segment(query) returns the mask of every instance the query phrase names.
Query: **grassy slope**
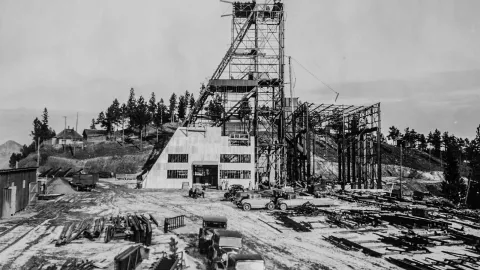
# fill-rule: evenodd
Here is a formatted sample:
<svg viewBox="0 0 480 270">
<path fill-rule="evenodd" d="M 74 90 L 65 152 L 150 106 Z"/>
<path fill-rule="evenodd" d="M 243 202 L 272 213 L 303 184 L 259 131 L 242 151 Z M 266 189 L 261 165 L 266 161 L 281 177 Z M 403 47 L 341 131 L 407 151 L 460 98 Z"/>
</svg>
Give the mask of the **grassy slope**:
<svg viewBox="0 0 480 270">
<path fill-rule="evenodd" d="M 83 169 L 88 172 L 98 172 L 102 171 L 120 173 L 139 173 L 155 148 L 156 152 L 162 146 L 166 144 L 172 135 L 178 125 L 175 123 L 167 123 L 163 129 L 159 130 L 159 143 L 156 143 L 157 133 L 154 129 L 148 129 L 147 138 L 142 144 L 144 145 L 140 151 L 140 143 L 138 139 L 133 139 L 133 143 L 122 145 L 116 142 L 111 141 L 94 144 L 90 143 L 81 148 L 77 148 L 73 157 L 71 150 L 56 149 L 47 146 L 41 149 L 41 165 L 39 171 L 42 172 L 52 168 L 56 169 L 60 168 L 64 169 L 71 168 L 75 170 Z M 36 154 L 32 154 L 18 163 L 20 167 L 36 166 L 37 162 L 37 158 Z"/>
</svg>

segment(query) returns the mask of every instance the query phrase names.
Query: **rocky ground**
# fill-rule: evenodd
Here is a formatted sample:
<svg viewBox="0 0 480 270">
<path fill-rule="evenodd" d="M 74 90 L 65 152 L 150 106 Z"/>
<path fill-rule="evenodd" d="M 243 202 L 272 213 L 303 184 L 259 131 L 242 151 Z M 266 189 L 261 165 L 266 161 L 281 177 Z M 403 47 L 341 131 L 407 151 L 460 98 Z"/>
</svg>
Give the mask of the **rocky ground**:
<svg viewBox="0 0 480 270">
<path fill-rule="evenodd" d="M 204 256 L 200 255 L 196 249 L 198 229 L 201 225 L 201 217 L 205 215 L 222 215 L 228 217 L 228 228 L 242 232 L 244 236 L 245 249 L 262 254 L 265 258 L 268 270 L 300 269 L 399 269 L 380 258 L 369 257 L 360 252 L 348 251 L 338 248 L 323 240 L 324 236 L 334 235 L 360 241 L 373 237 L 375 232 L 361 233 L 348 233 L 346 229 L 328 227 L 321 216 L 303 219 L 313 222 L 315 229 L 311 232 L 296 232 L 280 225 L 270 213 L 264 210 L 254 210 L 247 212 L 238 209 L 230 202 L 222 201 L 223 193 L 219 191 L 208 191 L 205 198 L 196 199 L 188 198 L 187 191 L 175 190 L 140 190 L 132 189 L 134 184 L 123 181 L 101 180 L 96 190 L 89 192 L 77 192 L 64 187 L 65 182 L 57 180 L 49 184 L 48 192 L 61 194 L 60 190 L 67 194 L 53 201 L 39 201 L 29 209 L 9 219 L 0 221 L 0 269 L 27 269 L 21 267 L 30 266 L 41 261 L 45 263 L 61 263 L 70 258 L 86 259 L 93 260 L 99 268 L 113 269 L 113 257 L 135 243 L 117 239 L 108 243 L 103 243 L 103 238 L 92 241 L 85 239 L 78 239 L 64 246 L 56 247 L 54 242 L 67 222 L 92 217 L 108 216 L 130 213 L 150 213 L 161 223 L 159 228 L 154 227 L 153 242 L 150 248 L 149 259 L 143 262 L 140 269 L 148 269 L 155 260 L 161 257 L 163 251 L 168 251 L 168 243 L 172 236 L 179 241 L 179 248 L 186 251 L 189 269 L 206 269 Z M 162 227 L 164 218 L 185 215 L 187 226 L 165 234 Z M 359 207 L 358 205 L 342 203 L 341 207 Z"/>
</svg>

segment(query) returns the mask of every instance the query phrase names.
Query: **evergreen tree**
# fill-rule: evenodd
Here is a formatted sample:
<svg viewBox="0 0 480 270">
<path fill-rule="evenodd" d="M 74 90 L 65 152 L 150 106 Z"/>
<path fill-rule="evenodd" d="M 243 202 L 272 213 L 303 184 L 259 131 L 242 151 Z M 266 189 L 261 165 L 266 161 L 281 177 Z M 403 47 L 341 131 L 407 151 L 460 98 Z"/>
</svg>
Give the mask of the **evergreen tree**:
<svg viewBox="0 0 480 270">
<path fill-rule="evenodd" d="M 128 118 L 129 118 L 129 124 L 130 128 L 133 128 L 137 126 L 136 122 L 135 121 L 135 117 L 137 108 L 137 101 L 136 103 L 134 88 L 131 88 L 129 98 L 126 105 L 127 111 L 126 113 Z"/>
<path fill-rule="evenodd" d="M 172 94 L 169 100 L 169 113 L 170 121 L 173 122 L 174 122 L 175 118 L 175 111 L 177 107 L 177 97 L 175 93 L 172 93 Z"/>
<path fill-rule="evenodd" d="M 468 196 L 467 205 L 471 208 L 476 208 L 476 209 L 480 208 L 480 125 L 479 125 L 476 132 L 476 137 L 471 141 L 467 141 L 468 145 L 467 148 L 467 152 L 469 156 L 470 164 L 470 176 L 469 174 L 470 184 L 468 190 Z"/>
<path fill-rule="evenodd" d="M 155 94 L 153 91 L 151 94 L 151 97 L 148 104 L 149 122 L 149 123 L 154 122 L 155 116 L 156 118 L 157 106 Z"/>
<path fill-rule="evenodd" d="M 400 134 L 399 128 L 398 130 L 395 126 L 391 126 L 389 129 L 389 134 L 388 132 L 387 138 L 390 140 L 395 141 L 401 137 L 401 132 Z"/>
<path fill-rule="evenodd" d="M 428 143 L 430 143 L 433 149 L 433 155 L 439 157 L 440 157 L 442 143 L 441 132 L 437 129 L 433 132 L 434 133 L 430 132 L 427 139 Z"/>
<path fill-rule="evenodd" d="M 90 129 L 96 129 L 95 119 L 93 117 L 90 127 Z"/>
<path fill-rule="evenodd" d="M 10 155 L 9 163 L 9 167 L 11 168 L 15 168 L 18 161 L 20 161 L 22 158 L 22 154 L 20 153 L 12 153 L 11 157 Z"/>
<path fill-rule="evenodd" d="M 49 127 L 48 122 L 49 117 L 47 108 L 44 108 L 44 110 L 42 116 L 41 126 L 40 135 L 40 142 L 42 142 L 48 140 L 52 138 L 56 135 L 54 131 Z"/>
<path fill-rule="evenodd" d="M 178 115 L 179 119 L 184 119 L 186 114 L 187 104 L 187 100 L 185 96 L 180 96 L 178 100 Z"/>
<path fill-rule="evenodd" d="M 136 112 L 134 118 L 136 123 L 139 130 L 140 131 L 147 127 L 148 124 L 150 119 L 149 115 L 148 106 L 143 97 L 141 95 L 137 101 Z"/>
<path fill-rule="evenodd" d="M 423 151 L 426 151 L 427 147 L 427 140 L 424 134 L 420 134 L 418 138 L 419 144 L 419 149 Z"/>
<path fill-rule="evenodd" d="M 212 121 L 216 121 L 220 119 L 221 119 L 222 115 L 225 111 L 224 106 L 223 106 L 221 97 L 218 94 L 212 101 L 211 99 L 207 107 L 205 108 L 206 112 L 206 116 L 208 116 Z"/>
<path fill-rule="evenodd" d="M 195 99 L 193 94 L 190 95 L 189 108 L 192 109 L 194 107 L 195 103 Z"/>
<path fill-rule="evenodd" d="M 442 193 L 450 200 L 455 203 L 459 203 L 465 195 L 466 188 L 465 184 L 461 178 L 460 173 L 460 168 L 458 159 L 459 153 L 459 148 L 454 138 L 450 137 L 444 137 L 444 141 L 446 144 L 444 175 L 445 180 L 442 183 Z"/>
</svg>

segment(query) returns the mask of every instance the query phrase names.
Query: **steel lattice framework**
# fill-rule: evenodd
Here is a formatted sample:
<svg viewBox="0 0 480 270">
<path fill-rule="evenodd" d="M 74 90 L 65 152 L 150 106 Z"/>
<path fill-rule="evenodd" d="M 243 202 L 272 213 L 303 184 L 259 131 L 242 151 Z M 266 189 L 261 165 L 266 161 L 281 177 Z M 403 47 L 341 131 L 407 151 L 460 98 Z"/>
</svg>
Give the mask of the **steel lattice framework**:
<svg viewBox="0 0 480 270">
<path fill-rule="evenodd" d="M 314 174 L 315 158 L 323 139 L 323 146 L 331 145 L 329 151 L 325 151 L 324 159 L 336 160 L 338 165 L 337 180 L 344 187 L 346 183 L 359 188 L 381 188 L 380 149 L 380 103 L 369 107 L 346 105 L 335 105 L 303 103 L 294 107 L 294 100 L 284 98 L 284 81 L 284 42 L 285 26 L 284 5 L 276 1 L 267 0 L 261 4 L 253 2 L 249 3 L 238 2 L 232 3 L 231 45 L 209 81 L 201 90 L 199 98 L 184 122 L 182 126 L 199 126 L 206 125 L 222 127 L 223 136 L 255 136 L 255 162 L 256 166 L 255 181 L 267 179 L 281 185 L 297 181 L 309 181 Z M 222 112 L 212 113 L 212 104 Z"/>
<path fill-rule="evenodd" d="M 293 115 L 288 119 L 292 124 L 286 136 L 290 145 L 289 152 L 289 175 L 290 179 L 310 180 L 314 173 L 316 160 L 314 156 L 324 161 L 337 160 L 336 182 L 342 185 L 342 190 L 348 182 L 352 188 L 367 189 L 382 189 L 381 170 L 381 117 L 380 103 L 369 106 L 362 106 L 344 105 L 303 103 L 298 106 Z"/>
<path fill-rule="evenodd" d="M 276 180 L 278 184 L 283 183 L 285 179 L 287 169 L 285 164 L 286 150 L 285 131 L 284 98 L 284 4 L 268 0 L 261 4 L 253 2 L 249 3 L 236 2 L 232 4 L 231 46 L 206 86 L 201 89 L 200 96 L 183 125 L 187 126 L 206 125 L 221 126 L 225 136 L 241 133 L 254 136 L 255 144 L 256 182 L 263 175 Z M 217 117 L 208 114 L 205 109 L 211 102 L 221 103 L 222 115 Z"/>
</svg>

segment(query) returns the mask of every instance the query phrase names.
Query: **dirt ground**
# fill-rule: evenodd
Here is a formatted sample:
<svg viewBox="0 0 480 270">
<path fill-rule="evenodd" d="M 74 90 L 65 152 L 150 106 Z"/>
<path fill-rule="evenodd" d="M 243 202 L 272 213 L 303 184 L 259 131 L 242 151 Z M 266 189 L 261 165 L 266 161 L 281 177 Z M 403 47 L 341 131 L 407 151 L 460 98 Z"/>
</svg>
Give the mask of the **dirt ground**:
<svg viewBox="0 0 480 270">
<path fill-rule="evenodd" d="M 265 257 L 268 270 L 302 269 L 399 269 L 383 259 L 366 256 L 362 252 L 346 251 L 336 247 L 324 240 L 324 236 L 334 235 L 360 241 L 374 237 L 374 232 L 349 234 L 346 229 L 332 228 L 323 222 L 324 217 L 302 218 L 312 222 L 316 228 L 311 232 L 296 232 L 278 224 L 273 216 L 265 210 L 254 210 L 247 212 L 238 209 L 230 202 L 222 201 L 223 191 L 208 191 L 205 198 L 196 199 L 188 198 L 187 191 L 175 190 L 137 190 L 129 188 L 134 185 L 125 181 L 100 180 L 96 190 L 89 192 L 58 192 L 66 189 L 64 181 L 51 182 L 49 188 L 50 193 L 67 193 L 63 196 L 53 201 L 39 201 L 29 209 L 5 220 L 0 220 L 0 269 L 25 269 L 24 266 L 32 265 L 34 261 L 43 260 L 47 263 L 62 263 L 69 258 L 89 259 L 94 261 L 99 268 L 113 269 L 113 259 L 119 253 L 135 243 L 122 240 L 114 240 L 108 243 L 103 243 L 103 238 L 92 241 L 85 239 L 78 239 L 64 246 L 56 247 L 54 242 L 67 222 L 87 218 L 132 213 L 150 213 L 161 223 L 159 229 L 154 226 L 153 239 L 148 259 L 144 261 L 139 269 L 148 269 L 154 261 L 162 256 L 162 252 L 168 252 L 168 243 L 172 236 L 179 241 L 179 250 L 185 250 L 189 269 L 206 269 L 204 256 L 200 255 L 196 247 L 198 230 L 201 224 L 201 217 L 205 215 L 222 215 L 228 217 L 228 228 L 242 232 L 244 236 L 245 250 L 261 253 Z M 171 233 L 164 234 L 162 226 L 164 218 L 186 215 L 186 227 L 180 228 Z M 357 207 L 353 204 L 347 207 Z"/>
</svg>

